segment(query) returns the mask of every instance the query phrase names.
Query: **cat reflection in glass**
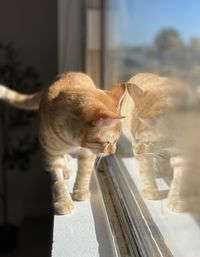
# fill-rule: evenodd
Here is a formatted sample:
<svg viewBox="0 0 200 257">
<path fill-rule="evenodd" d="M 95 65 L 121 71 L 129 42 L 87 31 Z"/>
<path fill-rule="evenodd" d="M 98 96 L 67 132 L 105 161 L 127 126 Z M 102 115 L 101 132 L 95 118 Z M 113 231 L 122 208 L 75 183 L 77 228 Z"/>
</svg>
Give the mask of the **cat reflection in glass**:
<svg viewBox="0 0 200 257">
<path fill-rule="evenodd" d="M 169 209 L 176 212 L 189 211 L 200 211 L 199 205 L 200 195 L 200 159 L 199 157 L 200 149 L 198 137 L 200 129 L 200 103 L 198 95 L 195 90 L 186 84 L 180 81 L 147 73 L 134 75 L 127 83 L 128 93 L 124 99 L 121 110 L 121 114 L 126 116 L 123 122 L 123 129 L 125 133 L 131 131 L 131 140 L 133 143 L 133 153 L 138 162 L 141 182 L 141 193 L 143 197 L 154 200 L 163 198 L 163 192 L 159 190 L 156 181 L 156 171 L 164 178 L 171 182 L 167 203 Z"/>
</svg>

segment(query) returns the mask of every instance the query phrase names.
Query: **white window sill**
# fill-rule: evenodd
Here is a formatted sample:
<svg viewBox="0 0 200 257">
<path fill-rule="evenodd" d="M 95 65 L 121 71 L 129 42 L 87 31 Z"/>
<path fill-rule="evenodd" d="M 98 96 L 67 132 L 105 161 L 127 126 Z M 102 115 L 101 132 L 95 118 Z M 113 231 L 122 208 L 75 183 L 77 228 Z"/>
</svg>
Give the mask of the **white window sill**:
<svg viewBox="0 0 200 257">
<path fill-rule="evenodd" d="M 52 249 L 52 257 L 108 257 L 117 256 L 115 247 L 114 240 L 107 216 L 105 208 L 95 172 L 93 174 L 91 181 L 91 200 L 82 202 L 74 202 L 75 208 L 73 213 L 68 215 L 59 216 L 55 216 L 54 219 L 53 244 Z M 74 175 L 67 183 L 71 193 L 72 189 L 75 178 L 75 172 Z M 71 162 L 72 170 L 76 170 L 77 168 L 76 160 L 72 158 Z"/>
</svg>

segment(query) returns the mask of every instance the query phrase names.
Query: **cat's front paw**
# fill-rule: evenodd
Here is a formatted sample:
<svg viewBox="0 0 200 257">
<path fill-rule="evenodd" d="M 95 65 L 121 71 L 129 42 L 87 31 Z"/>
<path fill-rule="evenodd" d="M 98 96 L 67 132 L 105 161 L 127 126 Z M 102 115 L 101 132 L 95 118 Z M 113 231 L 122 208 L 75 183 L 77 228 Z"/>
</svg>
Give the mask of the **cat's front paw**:
<svg viewBox="0 0 200 257">
<path fill-rule="evenodd" d="M 67 199 L 62 199 L 59 201 L 53 203 L 54 207 L 55 214 L 59 215 L 63 215 L 68 214 L 72 212 L 74 208 L 73 201 L 70 199 L 69 199 L 65 198 Z"/>
<path fill-rule="evenodd" d="M 188 211 L 189 207 L 186 200 L 183 199 L 178 197 L 170 197 L 172 198 L 168 198 L 167 202 L 167 206 L 170 211 L 177 212 L 183 212 Z"/>
<path fill-rule="evenodd" d="M 151 200 L 155 200 L 160 199 L 160 195 L 158 189 L 152 188 L 143 188 L 141 191 L 141 195 L 145 198 Z"/>
<path fill-rule="evenodd" d="M 53 200 L 54 200 L 53 204 L 55 213 L 59 215 L 62 215 L 71 213 L 74 208 L 73 203 L 73 202 L 70 195 L 69 194 L 67 189 L 66 186 L 63 181 L 58 181 L 54 183 L 53 188 Z"/>
<path fill-rule="evenodd" d="M 72 171 L 68 169 L 64 169 L 63 172 L 64 179 L 68 180 L 69 179 L 72 177 Z"/>
<path fill-rule="evenodd" d="M 72 198 L 77 201 L 82 201 L 86 200 L 90 198 L 90 194 L 89 190 L 85 189 L 76 189 L 73 191 Z"/>
</svg>

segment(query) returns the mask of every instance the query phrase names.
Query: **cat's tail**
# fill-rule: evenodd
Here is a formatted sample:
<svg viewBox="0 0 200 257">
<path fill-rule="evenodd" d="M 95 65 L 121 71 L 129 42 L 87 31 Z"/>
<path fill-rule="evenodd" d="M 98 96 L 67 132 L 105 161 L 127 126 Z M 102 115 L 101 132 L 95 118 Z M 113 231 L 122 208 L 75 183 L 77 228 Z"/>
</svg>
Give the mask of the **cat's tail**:
<svg viewBox="0 0 200 257">
<path fill-rule="evenodd" d="M 35 110 L 39 109 L 39 107 L 42 95 L 42 91 L 34 94 L 22 94 L 13 90 L 10 89 L 2 85 L 0 85 L 0 100 L 2 100 L 15 107 L 21 109 L 31 110 Z"/>
</svg>

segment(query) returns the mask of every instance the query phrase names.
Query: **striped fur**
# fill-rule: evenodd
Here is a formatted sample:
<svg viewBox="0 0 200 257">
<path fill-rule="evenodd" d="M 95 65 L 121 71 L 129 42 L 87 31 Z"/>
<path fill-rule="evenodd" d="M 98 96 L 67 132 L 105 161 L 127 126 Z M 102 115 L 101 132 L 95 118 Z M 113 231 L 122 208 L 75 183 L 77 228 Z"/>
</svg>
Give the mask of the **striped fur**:
<svg viewBox="0 0 200 257">
<path fill-rule="evenodd" d="M 27 95 L 19 93 L 6 87 L 2 85 L 0 85 L 0 98 L 9 104 L 14 106 L 20 109 L 34 110 L 38 110 L 39 108 L 40 103 L 42 94 L 42 92 L 41 92 L 34 94 Z"/>
<path fill-rule="evenodd" d="M 16 107 L 26 109 L 39 109 L 39 138 L 44 154 L 46 169 L 52 173 L 54 207 L 56 214 L 65 214 L 70 213 L 73 209 L 73 203 L 70 195 L 65 185 L 64 179 L 69 177 L 71 173 L 69 166 L 69 154 L 76 154 L 78 158 L 78 172 L 72 196 L 74 200 L 82 201 L 89 197 L 89 182 L 96 156 L 104 156 L 115 152 L 117 141 L 120 135 L 121 127 L 121 121 L 124 117 L 120 116 L 120 105 L 127 89 L 125 84 L 116 85 L 109 91 L 104 91 L 96 88 L 90 77 L 82 73 L 74 72 L 61 74 L 52 85 L 40 92 L 32 95 L 24 95 L 0 85 L 0 99 L 1 99 Z"/>
</svg>

